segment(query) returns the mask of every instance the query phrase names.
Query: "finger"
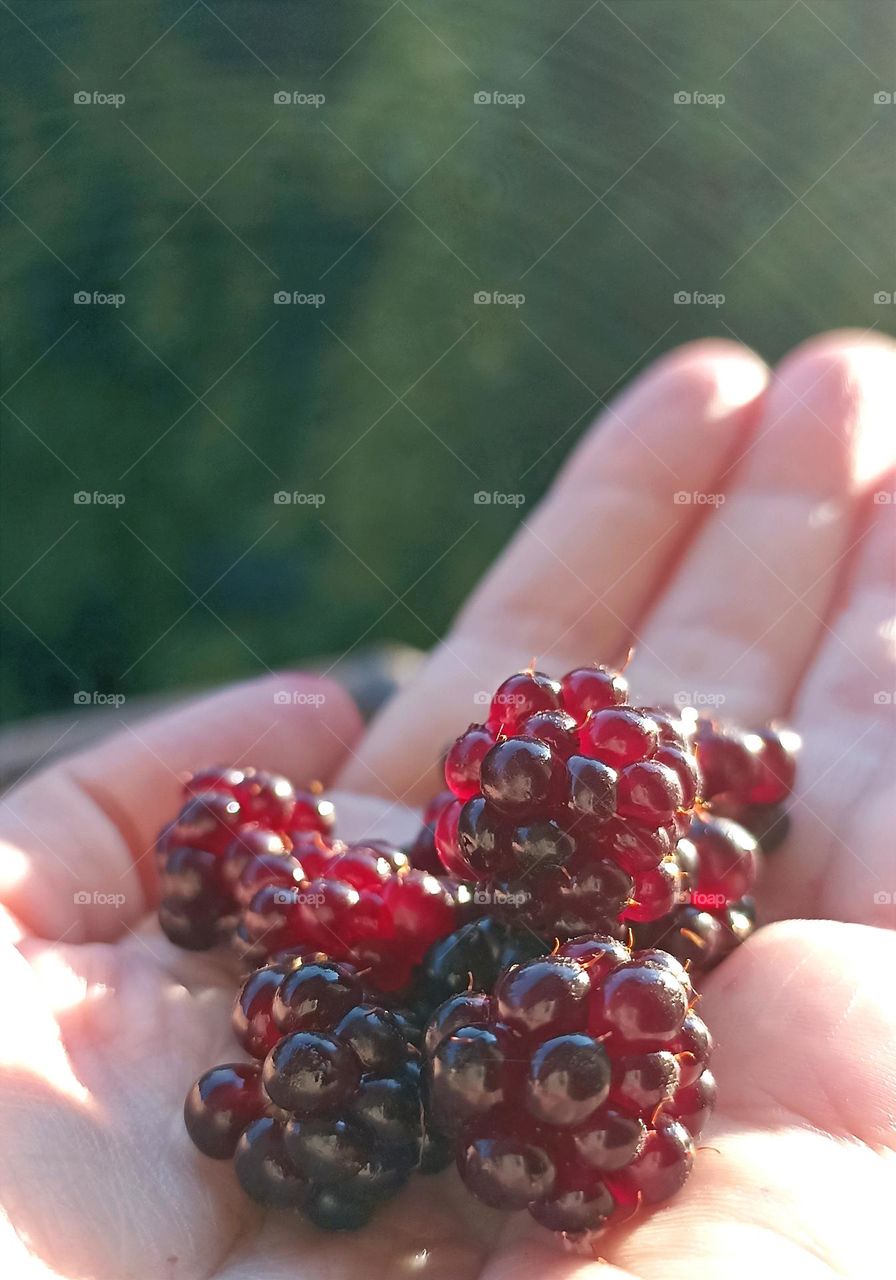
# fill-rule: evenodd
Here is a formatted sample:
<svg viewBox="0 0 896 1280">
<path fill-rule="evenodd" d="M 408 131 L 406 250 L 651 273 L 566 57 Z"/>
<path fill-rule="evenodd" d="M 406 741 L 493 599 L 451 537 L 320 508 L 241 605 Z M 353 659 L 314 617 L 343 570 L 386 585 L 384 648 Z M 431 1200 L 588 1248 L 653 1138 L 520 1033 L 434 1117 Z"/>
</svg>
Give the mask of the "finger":
<svg viewBox="0 0 896 1280">
<path fill-rule="evenodd" d="M 732 718 L 764 719 L 785 710 L 818 640 L 837 585 L 847 571 L 856 538 L 855 516 L 863 498 L 896 456 L 896 437 L 892 429 L 892 390 L 896 373 L 896 345 L 890 339 L 843 333 L 812 340 L 794 351 L 779 368 L 766 396 L 756 436 L 737 470 L 721 477 L 718 491 L 703 495 L 717 504 L 639 634 L 629 677 L 638 694 L 649 701 L 711 697 Z"/>
<path fill-rule="evenodd" d="M 335 684 L 300 675 L 277 675 L 235 687 L 125 729 L 94 748 L 63 761 L 19 786 L 0 804 L 0 901 L 30 930 L 44 937 L 76 941 L 109 938 L 134 923 L 153 901 L 155 888 L 154 841 L 160 826 L 178 809 L 184 774 L 211 763 L 247 763 L 285 773 L 296 782 L 328 781 L 360 733 L 360 718 L 349 696 Z M 274 694 L 290 694 L 286 703 Z"/>
<path fill-rule="evenodd" d="M 597 659 L 609 662 L 624 655 L 632 631 L 668 567 L 701 522 L 704 508 L 674 504 L 674 494 L 685 487 L 712 488 L 748 435 L 753 405 L 766 380 L 766 368 L 755 355 L 728 342 L 693 343 L 674 352 L 641 378 L 605 412 L 568 461 L 546 499 L 489 572 L 415 682 L 386 709 L 347 766 L 339 782 L 349 788 L 424 799 L 439 787 L 434 758 L 442 744 L 483 713 L 482 697 L 506 675 L 525 666 L 534 654 L 550 670 Z"/>
<path fill-rule="evenodd" d="M 804 741 L 792 807 L 793 831 L 799 842 L 800 858 L 771 858 L 763 877 L 763 897 L 773 918 L 793 915 L 795 902 L 804 914 L 896 927 L 896 864 L 893 857 L 892 818 L 896 796 L 896 508 L 896 475 L 893 471 L 872 497 L 887 499 L 869 503 L 869 515 L 852 578 L 838 608 L 823 631 L 822 640 L 791 717 Z"/>
</svg>

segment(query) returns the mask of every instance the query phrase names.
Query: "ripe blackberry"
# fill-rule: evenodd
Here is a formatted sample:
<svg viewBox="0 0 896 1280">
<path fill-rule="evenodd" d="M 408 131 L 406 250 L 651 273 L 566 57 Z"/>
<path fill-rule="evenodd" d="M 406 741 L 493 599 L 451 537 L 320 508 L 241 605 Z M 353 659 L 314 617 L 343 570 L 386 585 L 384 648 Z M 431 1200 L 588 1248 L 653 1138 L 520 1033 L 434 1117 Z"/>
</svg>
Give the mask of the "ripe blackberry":
<svg viewBox="0 0 896 1280">
<path fill-rule="evenodd" d="M 320 954 L 286 956 L 249 976 L 236 1002 L 233 1025 L 239 1040 L 259 1061 L 212 1068 L 192 1087 L 184 1108 L 188 1133 L 202 1152 L 216 1158 L 233 1157 L 237 1178 L 248 1195 L 267 1208 L 296 1208 L 315 1224 L 328 1229 L 349 1229 L 363 1225 L 380 1202 L 397 1192 L 415 1169 L 433 1173 L 450 1161 L 450 1150 L 428 1121 L 418 1056 L 406 1018 L 383 1007 L 353 968 Z"/>
<path fill-rule="evenodd" d="M 715 1085 L 706 1069 L 712 1046 L 708 1029 L 690 1007 L 694 996 L 686 972 L 673 958 L 653 950 L 634 952 L 609 935 L 571 940 L 552 955 L 512 967 L 500 978 L 492 997 L 470 993 L 453 997 L 432 1018 L 425 1039 L 434 1123 L 455 1139 L 458 1170 L 469 1191 L 494 1208 L 523 1209 L 546 1228 L 574 1237 L 592 1235 L 638 1208 L 672 1196 L 688 1177 L 694 1154 L 694 1139 L 711 1111 Z"/>
<path fill-rule="evenodd" d="M 333 823 L 333 805 L 314 790 L 299 793 L 284 777 L 254 769 L 213 766 L 191 776 L 184 784 L 184 804 L 178 816 L 164 829 L 157 843 L 157 860 L 160 878 L 159 922 L 171 942 L 188 949 L 205 950 L 227 939 L 239 921 L 240 912 L 265 884 L 286 888 L 300 881 L 304 872 L 295 854 L 314 840 L 326 851 L 331 847 L 325 837 Z"/>
</svg>

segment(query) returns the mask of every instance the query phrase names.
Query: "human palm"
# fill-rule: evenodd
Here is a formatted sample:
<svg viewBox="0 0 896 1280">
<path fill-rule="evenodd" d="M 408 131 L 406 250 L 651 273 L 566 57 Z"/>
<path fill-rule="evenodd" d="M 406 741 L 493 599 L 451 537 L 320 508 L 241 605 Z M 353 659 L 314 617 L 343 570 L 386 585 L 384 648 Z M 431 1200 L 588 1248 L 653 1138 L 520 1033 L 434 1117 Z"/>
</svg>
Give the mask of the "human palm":
<svg viewBox="0 0 896 1280">
<path fill-rule="evenodd" d="M 236 974 L 220 956 L 180 953 L 161 936 L 153 919 L 153 830 L 176 803 L 179 772 L 214 760 L 243 761 L 340 786 L 349 835 L 408 831 L 408 809 L 437 788 L 433 760 L 443 742 L 481 714 L 480 695 L 534 655 L 552 673 L 589 660 L 619 661 L 634 647 L 628 678 L 639 701 L 714 698 L 721 714 L 749 724 L 785 714 L 805 739 L 789 841 L 770 861 L 759 900 L 766 926 L 705 981 L 701 1010 L 715 1033 L 719 1104 L 689 1182 L 677 1199 L 599 1239 L 598 1251 L 619 1273 L 674 1280 L 679 1274 L 867 1275 L 889 1250 L 889 1210 L 896 1197 L 894 934 L 896 877 L 887 813 L 893 762 L 893 502 L 893 438 L 886 416 L 896 367 L 893 347 L 877 339 L 831 334 L 794 352 L 771 379 L 756 357 L 730 344 L 702 343 L 676 351 L 635 383 L 573 455 L 541 509 L 522 529 L 415 682 L 391 704 L 365 736 L 344 693 L 304 676 L 266 678 L 131 730 L 26 782 L 3 804 L 0 891 L 6 908 L 1 980 L 0 1067 L 5 1136 L 0 1175 L 6 1222 L 0 1238 L 3 1275 L 153 1280 L 335 1280 L 420 1274 L 433 1280 L 583 1277 L 595 1260 L 565 1253 L 524 1215 L 505 1218 L 470 1201 L 452 1171 L 413 1183 L 357 1236 L 328 1236 L 245 1202 L 227 1165 L 198 1156 L 185 1135 L 179 1110 L 188 1085 L 205 1067 L 239 1056 L 228 1027 Z M 285 707 L 272 700 L 287 678 L 298 693 L 312 695 Z"/>
</svg>

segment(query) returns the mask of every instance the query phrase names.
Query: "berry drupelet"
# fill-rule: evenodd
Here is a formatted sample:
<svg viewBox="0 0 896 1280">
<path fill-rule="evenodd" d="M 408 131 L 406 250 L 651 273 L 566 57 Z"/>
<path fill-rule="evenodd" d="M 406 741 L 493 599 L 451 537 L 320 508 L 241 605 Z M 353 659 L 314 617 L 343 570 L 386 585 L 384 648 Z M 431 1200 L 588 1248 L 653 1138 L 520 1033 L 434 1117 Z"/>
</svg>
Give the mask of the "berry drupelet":
<svg viewBox="0 0 896 1280">
<path fill-rule="evenodd" d="M 457 1165 L 464 1183 L 473 1194 L 494 1208 L 525 1209 L 543 1226 L 570 1236 L 586 1236 L 628 1216 L 640 1206 L 666 1199 L 680 1188 L 690 1172 L 696 1139 L 713 1105 L 715 1086 L 707 1068 L 712 1046 L 708 1028 L 692 1010 L 693 994 L 685 968 L 661 951 L 632 952 L 612 936 L 593 936 L 571 940 L 554 954 L 506 969 L 491 996 L 473 992 L 456 995 L 437 1010 L 425 1034 L 433 1122 L 454 1139 Z"/>
<path fill-rule="evenodd" d="M 257 1061 L 218 1066 L 201 1076 L 188 1094 L 184 1111 L 188 1133 L 202 1153 L 217 1159 L 233 1158 L 236 1175 L 246 1194 L 265 1207 L 296 1209 L 318 1226 L 332 1230 L 361 1227 L 379 1204 L 401 1188 L 415 1169 L 433 1173 L 450 1161 L 450 1147 L 429 1126 L 422 1090 L 419 1055 L 404 1017 L 386 1008 L 366 987 L 355 968 L 319 954 L 288 955 L 248 976 L 238 997 L 232 1021 L 238 1041 Z"/>
</svg>

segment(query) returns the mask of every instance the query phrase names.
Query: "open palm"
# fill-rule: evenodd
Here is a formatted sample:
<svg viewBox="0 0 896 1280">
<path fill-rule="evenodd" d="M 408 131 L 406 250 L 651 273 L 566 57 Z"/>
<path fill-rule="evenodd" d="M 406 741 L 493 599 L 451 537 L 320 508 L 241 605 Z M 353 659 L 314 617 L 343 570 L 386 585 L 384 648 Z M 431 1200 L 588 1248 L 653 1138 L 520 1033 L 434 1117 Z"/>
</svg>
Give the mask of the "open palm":
<svg viewBox="0 0 896 1280">
<path fill-rule="evenodd" d="M 358 1236 L 329 1237 L 278 1214 L 265 1215 L 242 1198 L 228 1165 L 205 1160 L 189 1145 L 179 1112 L 187 1086 L 208 1065 L 239 1056 L 228 1029 L 235 974 L 224 958 L 176 952 L 153 924 L 153 830 L 176 803 L 179 772 L 215 759 L 279 769 L 302 781 L 314 775 L 360 796 L 341 805 L 351 834 L 407 831 L 408 807 L 433 793 L 439 745 L 481 714 L 481 695 L 534 655 L 552 673 L 591 660 L 618 662 L 634 646 L 628 677 L 638 701 L 711 700 L 723 714 L 750 723 L 785 714 L 805 739 L 791 838 L 769 864 L 759 901 L 767 925 L 707 979 L 701 1010 L 716 1034 L 720 1103 L 689 1184 L 672 1203 L 600 1240 L 603 1272 L 662 1278 L 769 1273 L 800 1277 L 867 1274 L 887 1251 L 896 1187 L 894 941 L 896 870 L 892 861 L 893 689 L 894 490 L 891 397 L 896 357 L 889 343 L 831 334 L 794 352 L 773 376 L 747 351 L 714 341 L 680 349 L 637 381 L 573 455 L 547 499 L 484 582 L 414 684 L 391 704 L 365 737 L 344 693 L 303 676 L 261 680 L 132 730 L 23 784 L 3 805 L 0 1082 L 4 1119 L 0 1264 L 5 1275 L 123 1280 L 310 1280 L 421 1275 L 432 1280 L 583 1277 L 596 1262 L 564 1253 L 524 1215 L 506 1218 L 473 1204 L 452 1171 L 413 1183 Z M 308 698 L 274 704 L 285 679 Z"/>
</svg>

